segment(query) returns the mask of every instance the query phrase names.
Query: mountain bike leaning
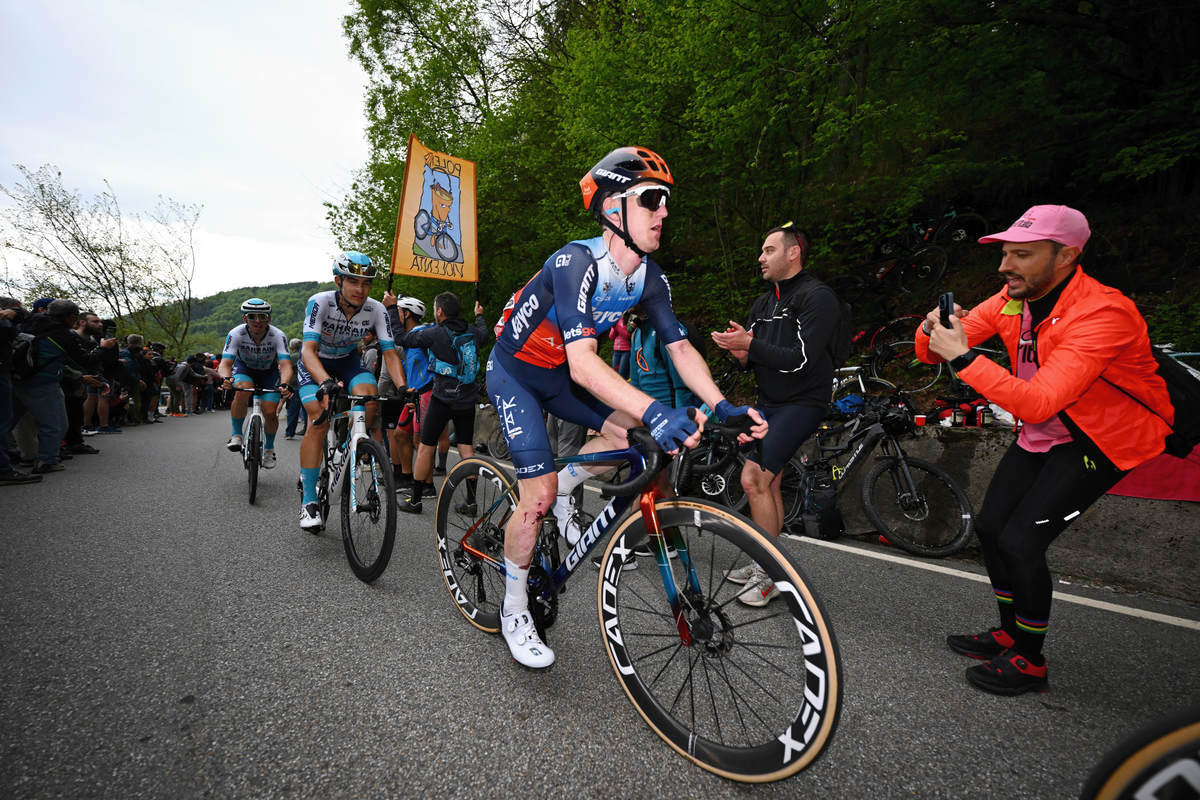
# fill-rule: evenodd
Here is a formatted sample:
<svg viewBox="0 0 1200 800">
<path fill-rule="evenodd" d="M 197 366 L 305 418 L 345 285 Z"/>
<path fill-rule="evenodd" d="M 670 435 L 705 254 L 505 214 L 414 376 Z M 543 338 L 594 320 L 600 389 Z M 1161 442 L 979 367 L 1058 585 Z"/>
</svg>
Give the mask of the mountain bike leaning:
<svg viewBox="0 0 1200 800">
<path fill-rule="evenodd" d="M 391 462 L 381 444 L 370 438 L 366 423 L 366 403 L 377 401 L 377 397 L 366 395 L 350 395 L 338 405 L 348 405 L 348 410 L 332 412 L 343 389 L 339 387 L 323 394 L 330 396 L 329 407 L 315 421 L 316 426 L 331 420 L 324 442 L 322 462 L 317 480 L 317 494 L 321 526 L 314 533 L 324 529 L 328 521 L 334 492 L 340 487 L 340 521 L 344 546 L 350 568 L 361 581 L 369 583 L 379 578 L 387 567 L 394 544 L 396 517 L 394 478 Z"/>
<path fill-rule="evenodd" d="M 555 463 L 628 463 L 631 477 L 627 485 L 603 484 L 608 503 L 571 548 L 560 552 L 563 541 L 549 522 L 539 531 L 527 588 L 530 609 L 541 638 L 557 619 L 557 595 L 612 527 L 616 527 L 602 556 L 597 591 L 600 631 L 617 679 L 643 718 L 673 749 L 702 768 L 734 780 L 752 782 L 779 780 L 804 768 L 816 758 L 833 735 L 841 708 L 842 678 L 836 640 L 821 602 L 792 556 L 752 521 L 705 500 L 665 497 L 654 480 L 668 460 L 645 427 L 629 429 L 630 448 L 559 459 Z M 447 477 L 438 498 L 435 526 L 439 560 L 446 587 L 464 618 L 484 632 L 498 633 L 505 589 L 504 536 L 517 504 L 518 488 L 509 472 L 492 458 L 477 456 L 459 462 Z M 780 590 L 782 603 L 754 608 L 732 601 L 747 589 L 725 576 L 757 563 Z M 687 484 L 691 452 L 672 461 L 671 479 L 678 487 Z M 648 541 L 656 569 L 638 568 L 633 549 Z M 744 425 L 720 426 L 732 442 L 753 423 L 747 418 Z M 718 462 L 698 469 L 723 470 L 728 465 Z M 636 500 L 635 512 L 617 523 Z"/>
</svg>

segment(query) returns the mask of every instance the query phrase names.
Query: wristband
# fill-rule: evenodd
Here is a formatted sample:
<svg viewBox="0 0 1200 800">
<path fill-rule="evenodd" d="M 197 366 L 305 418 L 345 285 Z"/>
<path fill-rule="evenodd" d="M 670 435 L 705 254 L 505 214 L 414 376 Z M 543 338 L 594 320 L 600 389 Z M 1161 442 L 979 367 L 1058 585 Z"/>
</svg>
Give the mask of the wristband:
<svg viewBox="0 0 1200 800">
<path fill-rule="evenodd" d="M 971 350 L 950 360 L 949 364 L 956 372 L 961 371 L 975 360 L 979 355 L 978 351 Z"/>
<path fill-rule="evenodd" d="M 928 327 L 929 323 L 928 319 L 924 319 L 921 325 L 921 331 L 927 336 L 931 336 L 932 330 Z"/>
</svg>

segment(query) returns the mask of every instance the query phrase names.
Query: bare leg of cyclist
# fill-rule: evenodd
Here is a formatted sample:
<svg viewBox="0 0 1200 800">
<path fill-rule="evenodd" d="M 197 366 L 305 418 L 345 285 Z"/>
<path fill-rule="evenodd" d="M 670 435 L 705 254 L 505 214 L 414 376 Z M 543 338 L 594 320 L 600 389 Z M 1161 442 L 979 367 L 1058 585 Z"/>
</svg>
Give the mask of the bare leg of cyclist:
<svg viewBox="0 0 1200 800">
<path fill-rule="evenodd" d="M 273 469 L 276 464 L 274 445 L 279 422 L 278 417 L 278 401 L 267 401 L 262 403 L 262 411 L 264 419 L 264 452 L 262 466 L 267 469 Z"/>
<path fill-rule="evenodd" d="M 304 409 L 309 419 L 300 449 L 300 472 L 302 492 L 301 527 L 314 533 L 319 532 L 322 523 L 317 505 L 317 487 L 322 457 L 323 442 L 329 428 L 329 420 L 318 426 L 315 421 L 323 412 L 325 404 L 314 399 L 304 404 Z"/>
<path fill-rule="evenodd" d="M 232 437 L 241 437 L 245 418 L 247 414 L 249 396 L 246 392 L 235 392 L 231 405 L 231 415 Z M 255 385 L 250 381 L 240 381 L 232 385 L 238 389 L 252 389 Z M 229 448 L 236 453 L 241 447 L 234 447 L 234 441 L 231 437 Z"/>
</svg>

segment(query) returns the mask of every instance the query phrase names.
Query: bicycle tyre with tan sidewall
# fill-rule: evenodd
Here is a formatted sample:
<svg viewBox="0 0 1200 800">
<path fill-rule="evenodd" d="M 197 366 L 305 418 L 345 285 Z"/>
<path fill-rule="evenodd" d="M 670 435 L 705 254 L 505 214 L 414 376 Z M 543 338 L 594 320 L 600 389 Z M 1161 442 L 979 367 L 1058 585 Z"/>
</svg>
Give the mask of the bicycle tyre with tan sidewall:
<svg viewBox="0 0 1200 800">
<path fill-rule="evenodd" d="M 466 548 L 471 548 L 503 566 L 503 530 L 519 497 L 512 476 L 497 460 L 485 456 L 477 455 L 460 461 L 449 471 L 438 495 L 435 514 L 435 533 L 439 562 L 446 588 L 462 616 L 475 627 L 487 633 L 500 633 L 499 617 L 505 591 L 505 576 L 493 565 Z"/>
<path fill-rule="evenodd" d="M 810 765 L 833 737 L 841 710 L 842 677 L 836 639 L 823 606 L 803 572 L 781 544 L 747 518 L 704 500 L 666 499 L 655 504 L 660 527 L 674 542 L 679 555 L 667 561 L 679 590 L 683 621 L 678 624 L 665 600 L 661 575 L 644 557 L 639 569 L 625 571 L 622 567 L 648 535 L 641 513 L 630 515 L 613 534 L 603 556 L 597 594 L 601 631 L 616 677 L 646 723 L 677 752 L 705 770 L 739 782 L 768 782 L 788 777 Z M 762 608 L 745 605 L 734 598 L 755 588 L 726 580 L 724 572 L 754 565 L 759 564 L 780 592 Z M 686 627 L 691 642 L 685 645 L 679 627 Z"/>
</svg>

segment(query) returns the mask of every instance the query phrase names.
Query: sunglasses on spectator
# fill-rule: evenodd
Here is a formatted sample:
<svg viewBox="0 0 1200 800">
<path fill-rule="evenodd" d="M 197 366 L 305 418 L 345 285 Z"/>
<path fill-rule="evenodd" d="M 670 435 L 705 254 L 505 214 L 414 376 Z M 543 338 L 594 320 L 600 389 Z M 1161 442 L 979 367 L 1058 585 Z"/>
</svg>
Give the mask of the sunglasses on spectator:
<svg viewBox="0 0 1200 800">
<path fill-rule="evenodd" d="M 248 321 L 268 321 L 270 318 L 270 314 L 264 313 L 247 313 L 245 316 Z"/>
<path fill-rule="evenodd" d="M 669 188 L 655 184 L 645 184 L 631 188 L 625 192 L 613 196 L 615 200 L 635 196 L 640 206 L 649 210 L 654 211 L 666 204 L 667 199 L 670 194 Z"/>
</svg>

